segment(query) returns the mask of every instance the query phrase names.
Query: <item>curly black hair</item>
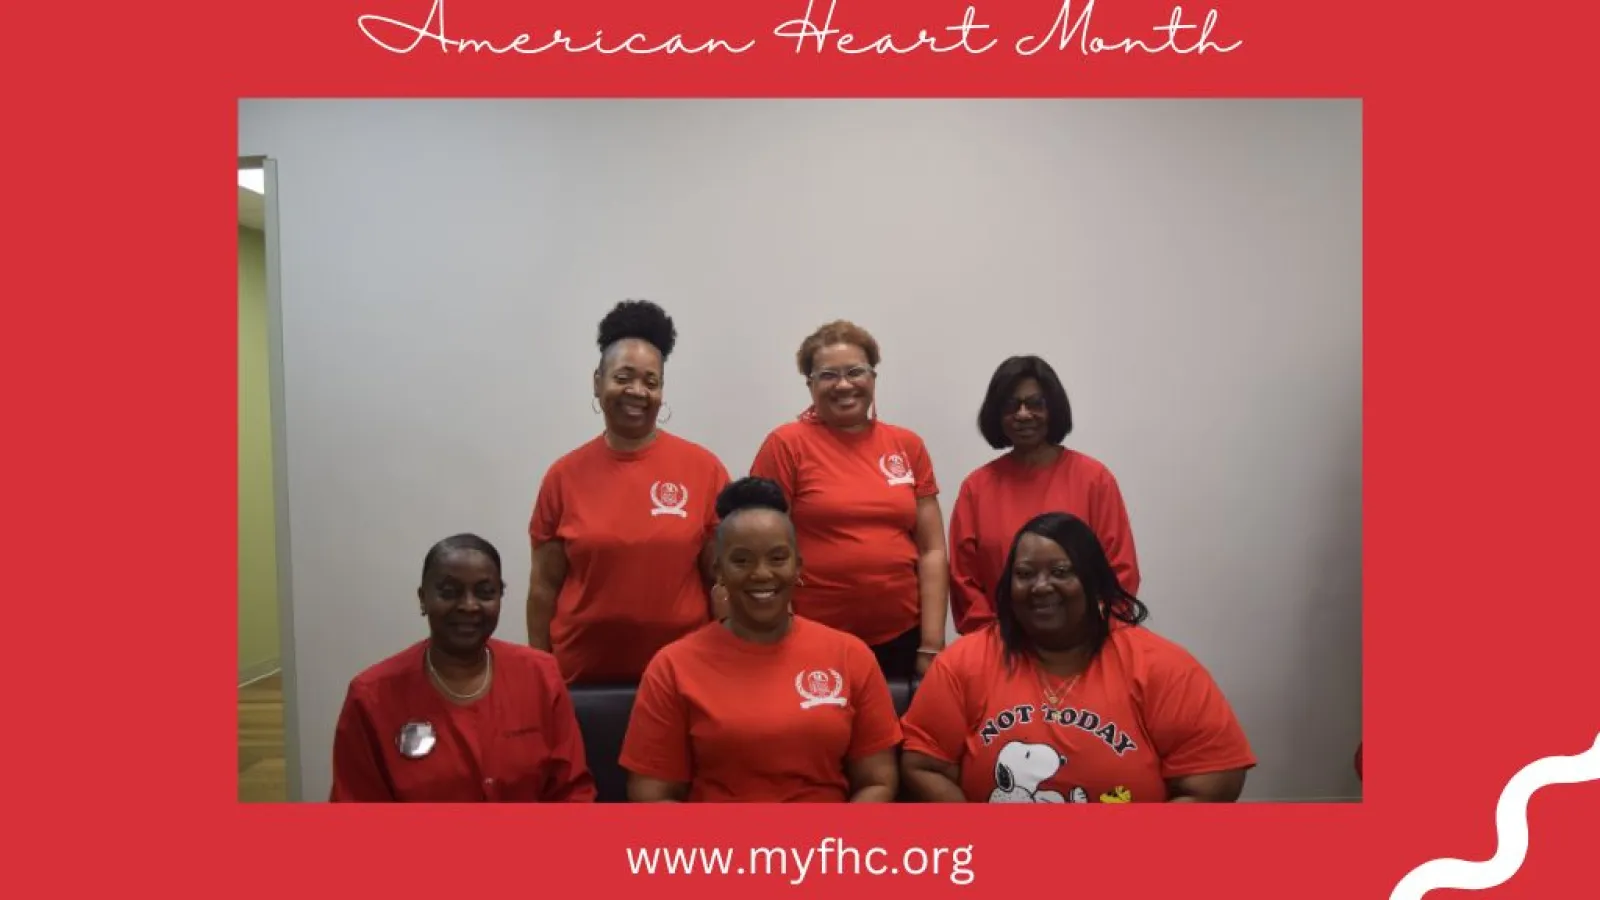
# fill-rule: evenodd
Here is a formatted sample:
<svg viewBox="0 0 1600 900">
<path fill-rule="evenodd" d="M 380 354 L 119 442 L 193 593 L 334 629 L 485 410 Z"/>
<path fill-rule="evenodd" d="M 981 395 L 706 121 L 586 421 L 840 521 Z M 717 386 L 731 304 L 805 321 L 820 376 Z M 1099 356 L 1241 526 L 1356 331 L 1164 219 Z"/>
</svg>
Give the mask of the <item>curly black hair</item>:
<svg viewBox="0 0 1600 900">
<path fill-rule="evenodd" d="M 757 476 L 747 476 L 733 481 L 723 488 L 716 499 L 715 510 L 720 521 L 716 531 L 716 543 L 719 553 L 723 542 L 724 530 L 735 515 L 740 512 L 753 509 L 768 509 L 780 513 L 787 519 L 790 507 L 782 489 L 775 481 Z M 789 527 L 791 540 L 794 540 L 794 529 L 791 521 Z"/>
<path fill-rule="evenodd" d="M 725 519 L 733 513 L 744 509 L 765 508 L 785 514 L 789 513 L 789 505 L 780 485 L 772 480 L 756 476 L 738 478 L 725 486 L 716 499 L 715 510 L 719 519 Z"/>
<path fill-rule="evenodd" d="M 597 344 L 603 354 L 618 341 L 631 338 L 645 341 L 656 348 L 665 362 L 675 347 L 677 333 L 673 320 L 659 305 L 647 300 L 625 300 L 617 304 L 599 323 Z"/>
</svg>

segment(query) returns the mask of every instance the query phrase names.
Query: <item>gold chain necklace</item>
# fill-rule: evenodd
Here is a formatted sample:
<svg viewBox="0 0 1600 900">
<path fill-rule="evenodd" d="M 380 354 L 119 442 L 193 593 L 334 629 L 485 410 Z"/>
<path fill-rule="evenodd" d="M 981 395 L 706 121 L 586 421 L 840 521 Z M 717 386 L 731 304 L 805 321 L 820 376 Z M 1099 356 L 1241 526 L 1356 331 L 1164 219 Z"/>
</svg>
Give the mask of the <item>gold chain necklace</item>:
<svg viewBox="0 0 1600 900">
<path fill-rule="evenodd" d="M 479 686 L 468 694 L 461 694 L 452 690 L 439 673 L 431 660 L 431 645 L 425 653 L 426 668 L 436 684 L 441 690 L 454 699 L 460 701 L 468 701 L 477 699 L 483 695 L 489 686 L 493 668 L 493 659 L 488 647 L 484 648 L 486 667 Z"/>
<path fill-rule="evenodd" d="M 1039 677 L 1044 696 L 1048 703 L 1054 707 L 1060 707 L 1064 702 L 1081 677 L 1081 673 L 1074 675 L 1059 686 L 1053 689 L 1046 679 L 1042 667 L 1039 671 Z"/>
</svg>

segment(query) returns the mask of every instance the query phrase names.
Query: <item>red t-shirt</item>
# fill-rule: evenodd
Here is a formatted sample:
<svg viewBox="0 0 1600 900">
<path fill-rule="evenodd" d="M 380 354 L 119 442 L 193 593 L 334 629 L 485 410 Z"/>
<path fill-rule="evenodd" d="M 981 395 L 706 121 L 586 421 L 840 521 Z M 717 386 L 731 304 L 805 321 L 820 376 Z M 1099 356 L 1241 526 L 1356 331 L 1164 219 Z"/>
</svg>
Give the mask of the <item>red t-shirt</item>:
<svg viewBox="0 0 1600 900">
<path fill-rule="evenodd" d="M 596 795 L 572 703 L 552 655 L 526 646 L 490 640 L 494 680 L 486 694 L 468 706 L 451 703 L 433 686 L 424 666 L 425 640 L 363 671 L 351 681 L 335 733 L 331 802 L 593 802 Z M 427 754 L 413 759 L 400 753 L 400 735 L 409 725 L 432 734 L 434 744 Z"/>
<path fill-rule="evenodd" d="M 994 619 L 992 598 L 1017 532 L 1033 517 L 1046 512 L 1065 512 L 1083 519 L 1095 531 L 1124 589 L 1136 595 L 1140 585 L 1137 557 L 1129 519 L 1117 481 L 1103 464 L 1089 456 L 1066 448 L 1051 465 L 1040 468 L 1026 466 L 1007 453 L 972 472 L 962 484 L 950 518 L 950 606 L 959 633 L 971 633 Z"/>
<path fill-rule="evenodd" d="M 619 764 L 632 773 L 669 782 L 690 784 L 689 802 L 847 802 L 851 793 L 844 764 L 896 747 L 902 736 L 886 682 L 870 649 L 856 637 L 796 616 L 787 635 L 773 645 L 741 640 L 720 623 L 713 623 L 664 649 L 651 663 L 637 693 Z"/>
<path fill-rule="evenodd" d="M 1251 767 L 1257 762 L 1228 702 L 1202 665 L 1179 646 L 1142 627 L 1117 627 L 1058 710 L 1046 703 L 1040 672 L 1030 660 L 1017 660 L 1015 671 L 1007 671 L 997 625 L 960 638 L 935 660 L 919 686 L 903 721 L 905 748 L 960 767 L 960 784 L 969 802 L 1161 802 L 1167 799 L 1166 779 Z"/>
<path fill-rule="evenodd" d="M 788 497 L 803 564 L 802 583 L 794 591 L 795 612 L 857 636 L 870 645 L 879 645 L 918 627 L 921 621 L 917 548 L 914 537 L 918 499 L 939 493 L 931 461 L 920 437 L 906 429 L 878 421 L 859 433 L 842 432 L 810 418 L 782 425 L 767 436 L 752 465 L 750 474 L 776 480 Z"/>
<path fill-rule="evenodd" d="M 716 524 L 715 499 L 730 478 L 722 463 L 705 447 L 660 431 L 654 441 L 638 451 L 613 451 L 601 436 L 568 453 L 549 468 L 541 486 L 530 523 L 530 537 L 535 546 L 555 539 L 563 541 L 569 569 L 556 602 L 550 628 L 552 649 L 568 682 L 636 682 L 656 650 L 710 621 L 710 599 L 700 566 L 701 553 Z"/>
</svg>

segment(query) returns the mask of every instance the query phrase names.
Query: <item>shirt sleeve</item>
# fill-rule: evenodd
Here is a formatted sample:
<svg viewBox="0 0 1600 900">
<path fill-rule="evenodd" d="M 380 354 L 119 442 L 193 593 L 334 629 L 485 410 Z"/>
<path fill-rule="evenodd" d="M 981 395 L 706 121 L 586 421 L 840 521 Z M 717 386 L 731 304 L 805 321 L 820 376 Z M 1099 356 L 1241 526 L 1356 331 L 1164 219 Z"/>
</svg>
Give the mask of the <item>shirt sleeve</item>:
<svg viewBox="0 0 1600 900">
<path fill-rule="evenodd" d="M 931 458 L 920 436 L 907 432 L 910 438 L 908 451 L 913 472 L 915 494 L 918 499 L 938 495 L 939 487 Z"/>
<path fill-rule="evenodd" d="M 545 802 L 595 802 L 597 789 L 587 763 L 585 747 L 570 695 L 553 657 L 545 655 L 540 665 L 548 700 L 548 709 L 545 717 L 551 756 L 551 764 L 541 799 Z"/>
<path fill-rule="evenodd" d="M 852 648 L 851 668 L 855 678 L 851 689 L 856 711 L 847 759 L 852 762 L 895 747 L 902 741 L 902 732 L 887 683 L 876 658 L 865 644 L 855 641 Z"/>
<path fill-rule="evenodd" d="M 949 764 L 960 765 L 965 751 L 966 727 L 966 692 L 963 687 L 961 675 L 950 662 L 950 656 L 947 652 L 936 657 L 914 694 L 910 706 L 902 720 L 905 751 L 913 751 Z"/>
<path fill-rule="evenodd" d="M 949 544 L 950 588 L 950 605 L 958 632 L 966 635 L 994 619 L 994 614 L 988 594 L 981 582 L 981 561 L 974 496 L 969 481 L 961 486 L 951 514 Z"/>
<path fill-rule="evenodd" d="M 531 541 L 535 545 L 546 543 L 556 538 L 562 515 L 561 479 L 559 467 L 552 466 L 541 483 L 531 519 L 529 529 Z"/>
<path fill-rule="evenodd" d="M 647 666 L 636 694 L 619 760 L 621 767 L 637 775 L 672 783 L 689 783 L 692 779 L 689 726 L 686 702 L 677 689 L 670 663 L 659 652 Z"/>
<path fill-rule="evenodd" d="M 1162 650 L 1150 663 L 1143 695 L 1143 717 L 1145 729 L 1160 761 L 1162 777 L 1167 779 L 1254 767 L 1256 761 L 1243 730 L 1230 705 L 1208 671 L 1186 651 L 1174 646 Z"/>
<path fill-rule="evenodd" d="M 1091 488 L 1091 526 L 1099 537 L 1108 559 L 1123 589 L 1130 594 L 1138 595 L 1141 580 L 1131 526 L 1123 497 L 1116 479 L 1108 470 Z"/>
<path fill-rule="evenodd" d="M 332 784 L 329 802 L 394 802 L 396 798 L 382 763 L 363 685 L 353 682 L 348 689 L 336 728 L 333 751 Z"/>
<path fill-rule="evenodd" d="M 729 473 L 721 461 L 712 457 L 712 470 L 709 486 L 711 493 L 706 499 L 704 524 L 706 537 L 710 538 L 720 522 L 716 512 L 717 498 L 730 481 Z"/>
<path fill-rule="evenodd" d="M 774 431 L 768 435 L 759 449 L 750 469 L 750 475 L 770 479 L 780 486 L 790 504 L 794 503 L 797 478 L 795 460 L 791 449 L 785 445 L 778 432 Z"/>
</svg>

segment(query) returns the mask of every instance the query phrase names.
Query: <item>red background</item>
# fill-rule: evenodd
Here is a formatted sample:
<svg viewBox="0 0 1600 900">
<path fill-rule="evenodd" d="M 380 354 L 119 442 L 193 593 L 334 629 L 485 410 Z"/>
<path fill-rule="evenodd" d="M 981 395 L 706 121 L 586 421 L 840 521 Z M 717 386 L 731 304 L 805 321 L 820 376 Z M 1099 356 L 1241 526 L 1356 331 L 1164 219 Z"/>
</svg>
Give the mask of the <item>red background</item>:
<svg viewBox="0 0 1600 900">
<path fill-rule="evenodd" d="M 990 53 L 856 57 L 795 51 L 770 29 L 805 12 L 805 2 L 449 1 L 451 34 L 507 38 L 548 28 L 758 38 L 755 51 L 717 57 L 386 54 L 355 27 L 361 13 L 420 20 L 429 0 L 282 0 L 272 3 L 19 3 L 7 5 L 5 298 L 7 595 L 9 810 L 28 836 L 6 840 L 24 896 L 77 888 L 233 896 L 603 891 L 613 887 L 695 897 L 781 895 L 802 891 L 774 878 L 630 877 L 624 846 L 813 844 L 830 835 L 854 845 L 974 844 L 975 884 L 959 889 L 940 879 L 815 878 L 806 886 L 842 897 L 983 890 L 1161 898 L 1215 888 L 1235 897 L 1384 897 L 1406 870 L 1437 855 L 1484 859 L 1494 851 L 1493 808 L 1504 782 L 1535 757 L 1584 751 L 1600 730 L 1595 659 L 1600 612 L 1582 561 L 1591 550 L 1600 445 L 1587 426 L 1596 408 L 1591 247 L 1596 186 L 1591 97 L 1576 88 L 1597 16 L 1593 6 L 1219 0 L 1215 41 L 1245 43 L 1229 55 L 1012 54 L 1009 42 L 1048 27 L 1060 5 L 1044 0 L 977 0 L 978 15 L 1003 42 Z M 1366 152 L 1364 560 L 1366 701 L 1366 802 L 1359 805 L 1082 808 L 334 808 L 324 805 L 242 807 L 235 802 L 235 159 L 239 97 L 334 96 L 856 96 L 1356 96 L 1364 99 Z M 1600 782 L 1535 795 L 1528 862 L 1494 898 L 1569 895 L 1600 826 Z M 833 24 L 865 37 L 957 24 L 965 2 L 842 0 Z M 1145 0 L 1099 0 L 1094 29 L 1113 38 L 1166 22 L 1171 6 Z"/>
</svg>

